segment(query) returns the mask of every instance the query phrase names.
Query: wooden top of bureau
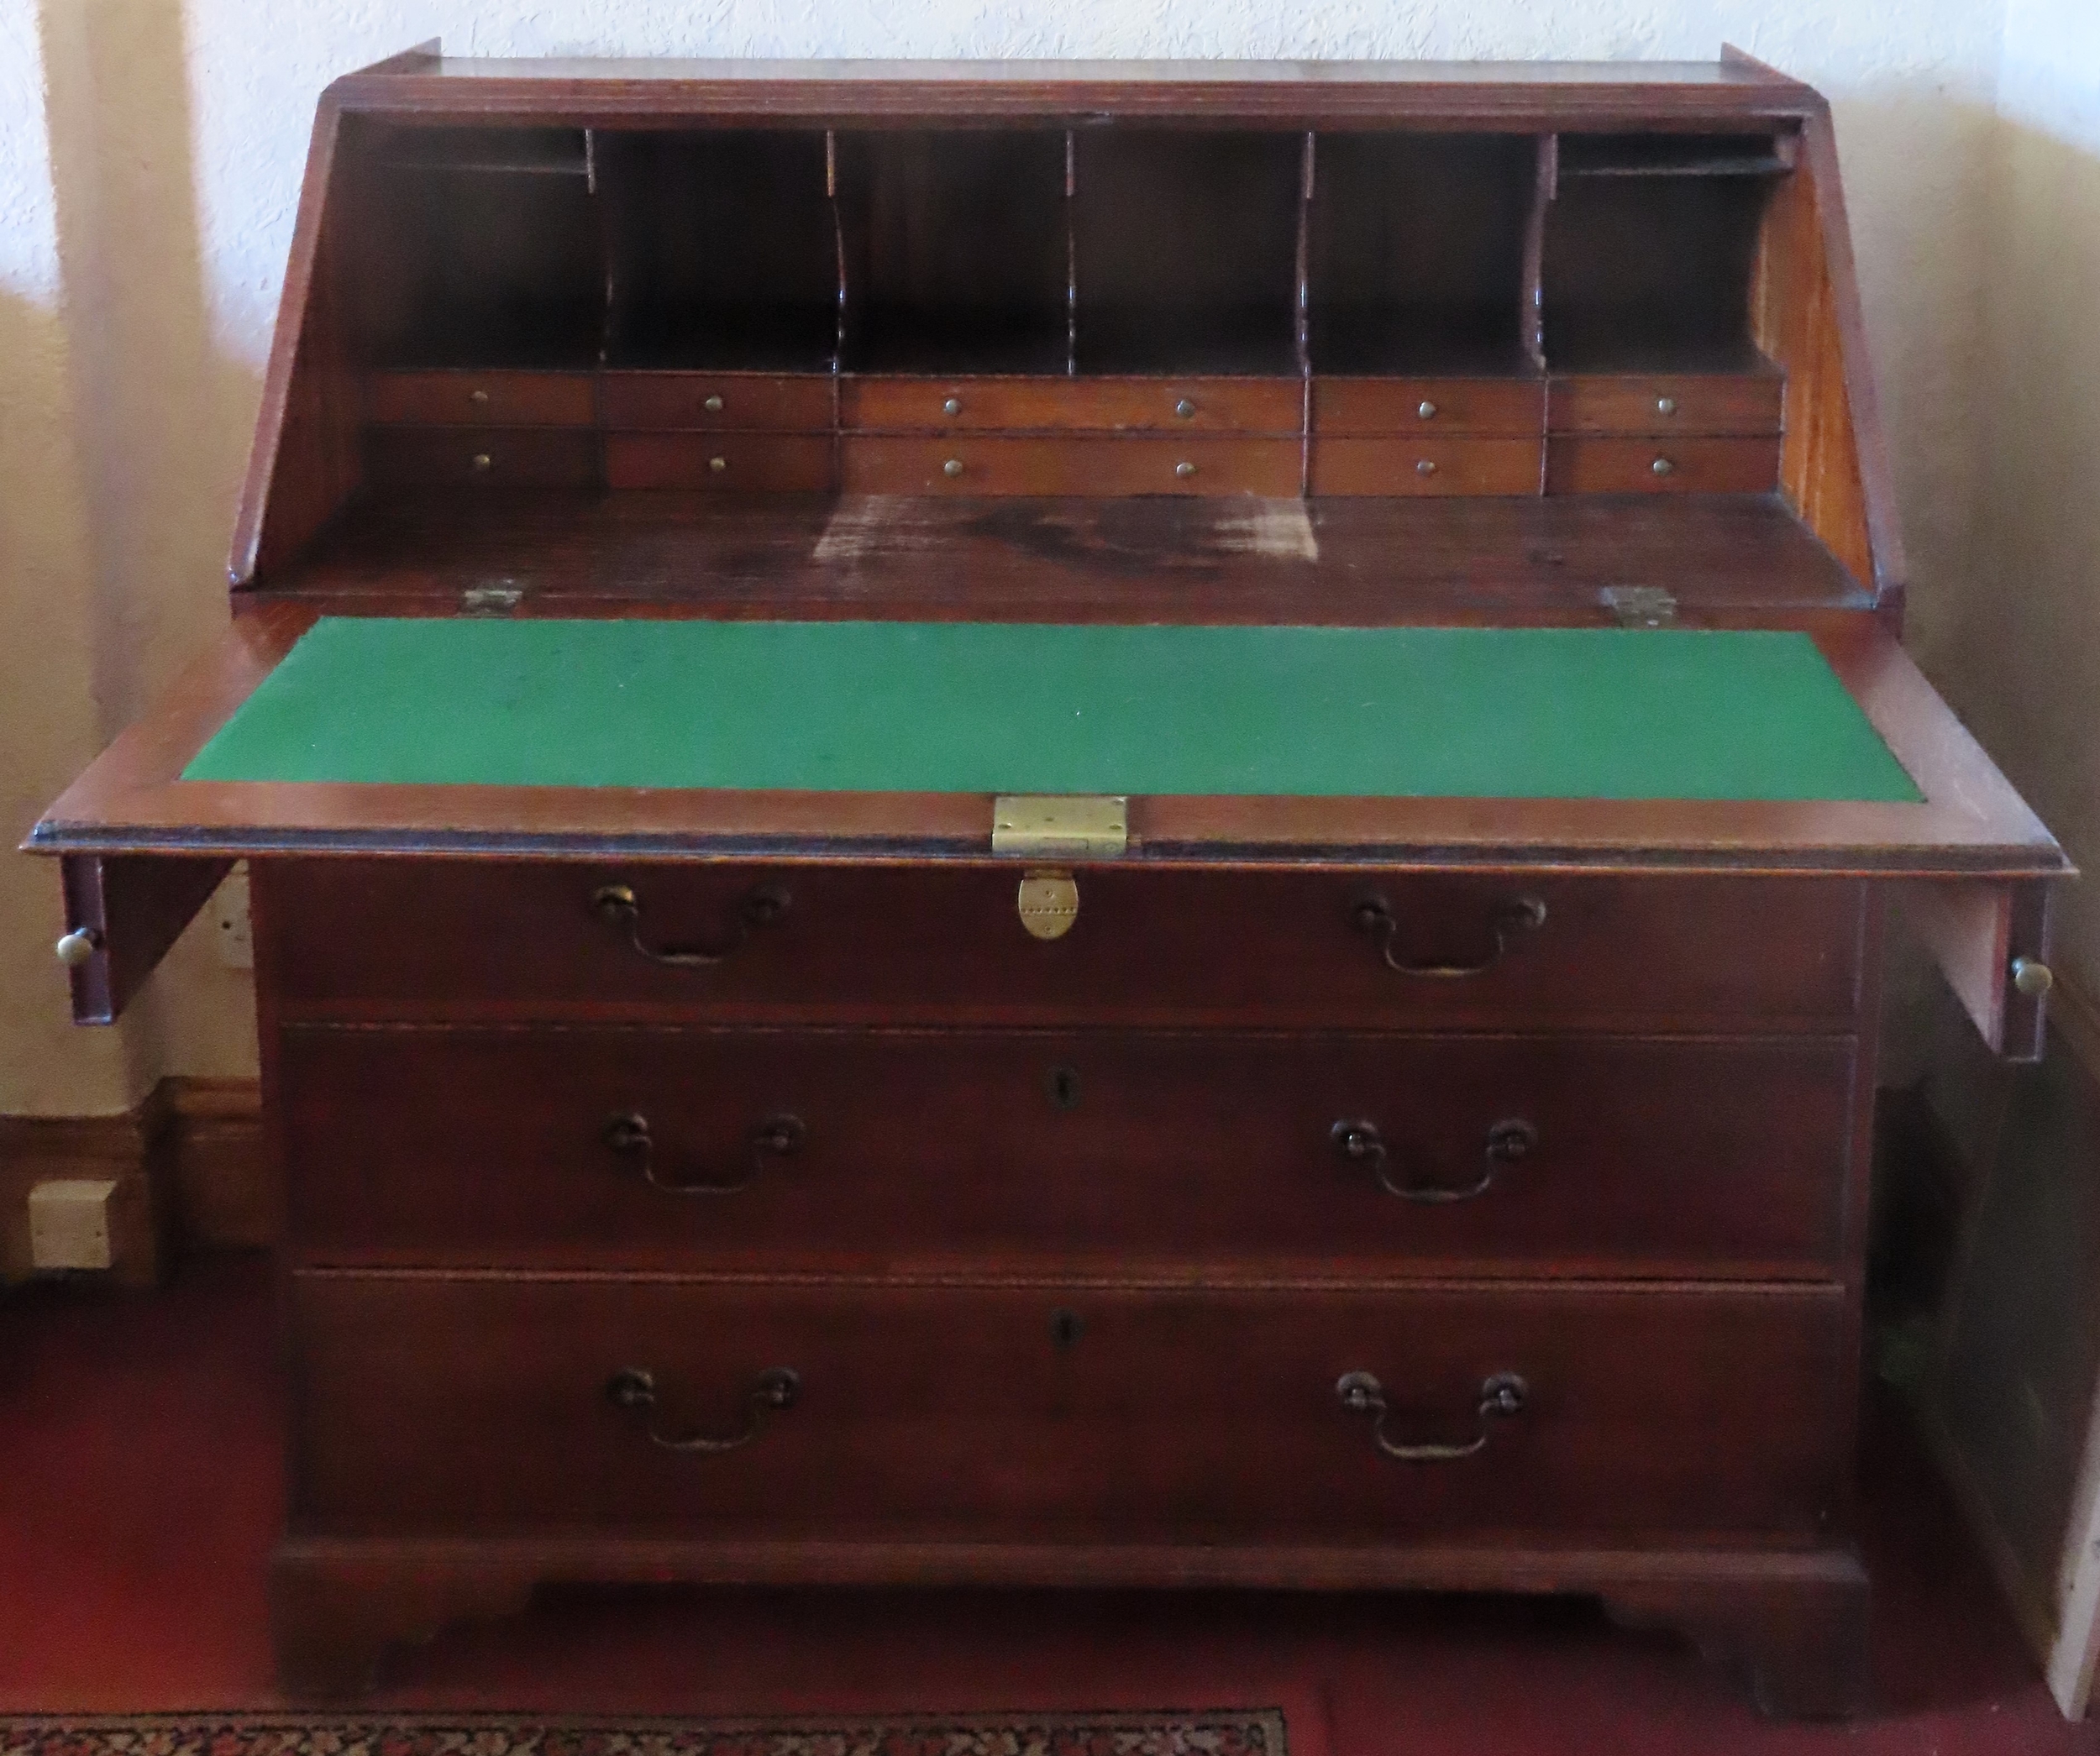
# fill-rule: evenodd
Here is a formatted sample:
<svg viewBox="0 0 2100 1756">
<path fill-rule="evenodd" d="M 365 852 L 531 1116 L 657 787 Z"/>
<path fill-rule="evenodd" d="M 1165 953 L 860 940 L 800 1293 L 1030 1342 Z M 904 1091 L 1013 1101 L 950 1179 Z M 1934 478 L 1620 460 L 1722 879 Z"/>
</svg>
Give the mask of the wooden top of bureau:
<svg viewBox="0 0 2100 1756">
<path fill-rule="evenodd" d="M 1101 622 L 1790 628 L 1808 632 L 1922 795 L 1919 800 L 1164 795 L 1130 799 L 1126 862 L 1849 873 L 1954 881 L 1971 962 L 1998 970 L 2008 898 L 2068 868 L 2061 852 L 1897 646 L 1904 578 L 1826 106 L 1813 90 L 1732 52 L 1714 65 L 473 62 L 428 46 L 339 81 L 322 101 L 234 557 L 234 630 L 54 806 L 27 845 L 70 857 L 76 888 L 143 886 L 151 919 L 86 949 L 90 1017 L 139 980 L 211 861 L 274 852 L 695 856 L 890 861 L 991 859 L 992 793 L 182 779 L 185 768 L 322 615 Z"/>
</svg>

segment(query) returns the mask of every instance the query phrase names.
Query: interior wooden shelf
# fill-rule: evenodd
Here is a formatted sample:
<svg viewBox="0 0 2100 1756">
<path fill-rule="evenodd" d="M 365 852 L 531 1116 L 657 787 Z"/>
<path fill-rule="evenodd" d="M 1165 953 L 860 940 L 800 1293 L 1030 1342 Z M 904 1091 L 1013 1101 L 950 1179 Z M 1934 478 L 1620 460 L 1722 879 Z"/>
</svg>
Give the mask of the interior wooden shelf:
<svg viewBox="0 0 2100 1756">
<path fill-rule="evenodd" d="M 428 490 L 360 497 L 276 589 L 373 609 L 391 601 L 456 603 L 465 591 L 501 578 L 534 604 L 579 609 L 616 600 L 820 616 L 871 613 L 1005 618 L 1147 620 L 1184 616 L 1193 586 L 1228 620 L 1381 623 L 1450 616 L 1557 613 L 1593 623 L 1604 588 L 1642 583 L 1669 589 L 1689 613 L 1756 615 L 1865 606 L 1870 600 L 1834 557 L 1776 496 L 1321 501 L 884 498 L 490 490 L 465 498 Z"/>
</svg>

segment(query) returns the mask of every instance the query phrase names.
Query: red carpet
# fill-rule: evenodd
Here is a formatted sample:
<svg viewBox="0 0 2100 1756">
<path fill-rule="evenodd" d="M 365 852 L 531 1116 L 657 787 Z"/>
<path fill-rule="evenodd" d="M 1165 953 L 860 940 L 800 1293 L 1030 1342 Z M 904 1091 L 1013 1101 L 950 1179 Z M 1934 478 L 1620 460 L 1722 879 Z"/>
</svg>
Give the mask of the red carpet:
<svg viewBox="0 0 2100 1756">
<path fill-rule="evenodd" d="M 806 1720 L 577 1719 L 492 1715 L 407 1715 L 329 1714 L 0 1719 L 0 1756 L 1288 1756 L 1283 1716 L 1270 1711 L 1129 1715 L 925 1717 Z"/>
<path fill-rule="evenodd" d="M 1840 1727 L 1763 1724 L 1733 1685 L 1670 1637 L 1618 1632 L 1580 1601 L 1213 1595 L 562 1591 L 512 1622 L 453 1630 L 428 1648 L 396 1655 L 371 1706 L 553 1713 L 822 1716 L 1281 1706 L 1293 1756 L 1617 1756 L 1842 1750 L 1856 1756 L 2027 1756 L 2100 1749 L 2100 1730 L 2062 1722 L 1931 1476 L 1896 1419 L 1877 1410 L 1870 1456 L 1868 1545 L 1877 1583 L 1877 1717 Z M 169 1293 L 142 1300 L 46 1287 L 0 1297 L 0 1712 L 218 1709 L 275 1705 L 265 1623 L 264 1562 L 282 1506 L 266 1266 L 252 1260 L 194 1264 Z"/>
</svg>

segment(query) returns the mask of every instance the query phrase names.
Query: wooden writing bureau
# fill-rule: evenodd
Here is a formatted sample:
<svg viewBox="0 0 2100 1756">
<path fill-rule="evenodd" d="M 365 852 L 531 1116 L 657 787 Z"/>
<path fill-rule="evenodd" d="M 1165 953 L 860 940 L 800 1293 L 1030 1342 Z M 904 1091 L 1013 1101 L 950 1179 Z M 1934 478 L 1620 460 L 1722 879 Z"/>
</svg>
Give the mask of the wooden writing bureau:
<svg viewBox="0 0 2100 1756">
<path fill-rule="evenodd" d="M 1884 904 L 1899 894 L 1992 1044 L 2027 1056 L 2040 1044 L 2046 890 L 2065 859 L 1897 646 L 1903 577 L 1825 107 L 1812 91 L 1737 56 L 1702 67 L 459 63 L 432 47 L 341 81 L 322 102 L 235 556 L 233 632 L 55 805 L 29 844 L 63 858 L 76 1013 L 113 1018 L 235 857 L 251 862 L 265 1104 L 283 1175 L 292 1495 L 274 1598 L 288 1685 L 354 1686 L 386 1644 L 565 1579 L 1412 1587 L 1587 1591 L 1743 1660 L 1775 1710 L 1843 1711 L 1862 1697 L 1867 1583 L 1851 1536 L 1872 1098 Z"/>
</svg>

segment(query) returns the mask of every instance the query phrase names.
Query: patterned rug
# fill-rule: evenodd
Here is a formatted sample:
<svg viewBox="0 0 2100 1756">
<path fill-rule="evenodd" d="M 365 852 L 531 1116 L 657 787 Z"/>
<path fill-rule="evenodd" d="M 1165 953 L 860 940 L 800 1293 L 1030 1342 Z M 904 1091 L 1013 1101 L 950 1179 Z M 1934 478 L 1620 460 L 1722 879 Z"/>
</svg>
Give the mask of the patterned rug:
<svg viewBox="0 0 2100 1756">
<path fill-rule="evenodd" d="M 0 1717 L 0 1756 L 1288 1756 L 1282 1711 L 1221 1709 L 1158 1713 L 1019 1714 L 747 1721 L 565 1717 L 496 1714 L 207 1714 Z"/>
</svg>

